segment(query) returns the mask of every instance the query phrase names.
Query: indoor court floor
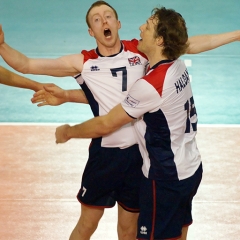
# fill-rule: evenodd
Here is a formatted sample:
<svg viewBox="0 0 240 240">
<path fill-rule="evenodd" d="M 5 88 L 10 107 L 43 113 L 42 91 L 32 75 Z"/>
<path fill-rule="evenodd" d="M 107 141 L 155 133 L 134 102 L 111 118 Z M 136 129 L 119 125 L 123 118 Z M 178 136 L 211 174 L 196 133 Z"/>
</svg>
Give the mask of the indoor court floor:
<svg viewBox="0 0 240 240">
<path fill-rule="evenodd" d="M 80 205 L 76 198 L 85 164 L 88 156 L 89 139 L 73 139 L 64 144 L 55 144 L 55 128 L 63 123 L 79 123 L 93 116 L 88 106 L 66 104 L 56 107 L 48 107 L 38 108 L 30 102 L 32 92 L 0 85 L 0 240 L 67 240 L 79 217 Z M 198 126 L 197 143 L 202 156 L 204 173 L 202 182 L 193 203 L 193 223 L 189 229 L 188 240 L 240 240 L 240 96 L 240 42 L 235 42 L 217 49 L 199 54 L 183 56 L 191 76 L 194 98 L 197 108 L 199 122 Z M 30 57 L 54 58 L 68 54 L 78 53 L 83 49 L 95 49 L 96 43 L 88 34 L 84 17 L 93 0 L 86 1 L 80 0 L 37 0 L 0 0 L 0 23 L 3 27 L 6 43 Z M 200 34 L 220 33 L 240 29 L 240 20 L 239 16 L 240 0 L 206 0 L 151 0 L 147 1 L 141 0 L 106 1 L 117 9 L 122 25 L 120 32 L 121 39 L 139 38 L 139 26 L 145 22 L 154 7 L 163 6 L 177 10 L 186 20 L 189 36 Z M 117 206 L 111 209 L 106 209 L 92 240 L 117 240 Z M 60 78 L 26 75 L 40 82 L 53 82 L 63 88 L 80 88 L 72 78 Z M 12 70 L 0 57 L 0 65 Z"/>
<path fill-rule="evenodd" d="M 0 147 L 1 157 L 0 182 L 0 240 L 51 240 L 55 239 L 66 240 L 78 219 L 80 211 L 80 205 L 75 196 L 79 189 L 82 172 L 88 155 L 87 151 L 89 143 L 89 139 L 83 140 L 73 139 L 64 144 L 55 144 L 54 139 L 56 125 L 1 125 L 0 130 L 2 138 Z M 240 139 L 240 126 L 218 126 L 212 127 L 200 125 L 197 137 L 198 146 L 202 156 L 204 172 L 202 182 L 193 203 L 193 223 L 189 230 L 189 240 L 238 240 L 240 235 L 240 163 L 239 159 L 240 153 Z M 111 209 L 106 209 L 98 228 L 91 239 L 95 240 L 117 240 L 116 230 L 117 214 L 116 206 Z"/>
</svg>

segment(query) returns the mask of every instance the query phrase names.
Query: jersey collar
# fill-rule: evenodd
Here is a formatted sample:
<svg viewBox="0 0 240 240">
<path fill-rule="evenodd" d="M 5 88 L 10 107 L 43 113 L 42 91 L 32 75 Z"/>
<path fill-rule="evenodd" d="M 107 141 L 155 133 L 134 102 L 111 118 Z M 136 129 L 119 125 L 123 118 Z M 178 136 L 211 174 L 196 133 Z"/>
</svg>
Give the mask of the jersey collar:
<svg viewBox="0 0 240 240">
<path fill-rule="evenodd" d="M 159 65 L 169 63 L 174 61 L 176 60 L 162 60 L 160 61 L 150 68 L 150 70 L 152 70 L 158 67 Z"/>
<path fill-rule="evenodd" d="M 121 42 L 121 47 L 119 52 L 117 54 L 109 55 L 110 56 L 105 56 L 101 55 L 101 53 L 99 51 L 98 46 L 96 49 L 96 53 L 101 57 L 113 57 L 117 55 L 122 52 L 123 48 L 123 44 Z"/>
</svg>

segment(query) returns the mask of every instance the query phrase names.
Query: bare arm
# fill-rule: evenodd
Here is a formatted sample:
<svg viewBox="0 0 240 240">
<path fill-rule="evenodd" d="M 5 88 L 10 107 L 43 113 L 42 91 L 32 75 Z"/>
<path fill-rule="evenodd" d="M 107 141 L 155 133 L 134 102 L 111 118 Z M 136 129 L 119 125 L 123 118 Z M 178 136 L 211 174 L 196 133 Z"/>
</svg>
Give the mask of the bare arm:
<svg viewBox="0 0 240 240">
<path fill-rule="evenodd" d="M 61 126 L 56 129 L 56 134 L 55 132 L 56 139 L 56 143 L 63 143 L 67 141 L 72 138 L 95 138 L 109 134 L 115 131 L 121 127 L 122 126 L 132 121 L 133 120 L 125 111 L 122 107 L 121 104 L 119 104 L 111 110 L 107 115 L 102 116 L 93 118 L 81 124 L 78 124 L 74 126 L 64 125 Z"/>
<path fill-rule="evenodd" d="M 87 104 L 89 102 L 88 101 L 84 93 L 81 89 L 69 90 L 65 90 L 53 84 L 47 86 L 44 86 L 44 89 L 39 91 L 34 94 L 32 100 L 31 98 L 32 103 L 37 103 L 39 107 L 48 105 L 55 106 L 68 102 L 83 103 Z"/>
<path fill-rule="evenodd" d="M 23 54 L 12 48 L 8 44 L 4 42 L 4 33 L 0 24 L 0 54 L 6 63 L 17 71 L 26 74 L 26 73 L 35 74 L 47 75 L 52 76 L 73 76 L 77 74 L 82 71 L 83 59 L 83 54 L 76 54 L 64 56 L 56 59 L 37 59 L 29 58 Z"/>
<path fill-rule="evenodd" d="M 236 30 L 236 31 L 218 34 L 199 35 L 197 36 L 190 37 L 188 41 L 190 45 L 189 46 L 186 53 L 189 54 L 196 54 L 202 52 L 208 51 L 214 49 L 223 45 L 237 41 L 240 41 L 240 30 Z"/>
<path fill-rule="evenodd" d="M 29 89 L 34 91 L 38 91 L 43 88 L 43 84 L 40 83 L 29 79 L 12 72 L 1 66 L 0 67 L 0 83 L 6 85 L 14 87 Z"/>
</svg>

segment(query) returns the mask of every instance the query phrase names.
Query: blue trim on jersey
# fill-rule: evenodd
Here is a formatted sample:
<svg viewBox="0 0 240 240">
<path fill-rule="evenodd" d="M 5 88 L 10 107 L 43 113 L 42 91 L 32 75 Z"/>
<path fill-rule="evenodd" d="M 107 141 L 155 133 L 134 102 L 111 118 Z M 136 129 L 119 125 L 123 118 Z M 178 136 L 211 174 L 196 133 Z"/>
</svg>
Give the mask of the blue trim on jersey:
<svg viewBox="0 0 240 240">
<path fill-rule="evenodd" d="M 113 57 L 117 55 L 122 52 L 123 48 L 123 44 L 121 42 L 121 47 L 119 52 L 115 54 L 107 56 L 104 56 L 100 53 L 98 48 L 96 48 L 96 53 L 101 57 Z"/>
<path fill-rule="evenodd" d="M 150 68 L 150 70 L 157 68 L 159 65 L 169 63 L 174 61 L 176 60 L 162 60 L 160 61 Z"/>
<path fill-rule="evenodd" d="M 146 146 L 149 156 L 151 162 L 151 166 L 149 170 L 149 178 L 155 179 L 174 180 L 178 180 L 178 176 L 176 166 L 174 160 L 174 154 L 171 148 L 170 130 L 168 126 L 167 121 L 162 111 L 158 110 L 157 112 L 151 113 L 146 113 L 143 118 L 146 124 L 146 132 L 145 134 Z"/>
<path fill-rule="evenodd" d="M 92 111 L 95 117 L 98 116 L 99 116 L 99 105 L 97 101 L 95 99 L 92 93 L 85 82 L 83 84 L 79 84 L 82 89 L 84 92 L 88 101 Z"/>
<path fill-rule="evenodd" d="M 138 119 L 132 116 L 127 112 L 125 111 L 128 116 L 134 119 Z"/>
</svg>

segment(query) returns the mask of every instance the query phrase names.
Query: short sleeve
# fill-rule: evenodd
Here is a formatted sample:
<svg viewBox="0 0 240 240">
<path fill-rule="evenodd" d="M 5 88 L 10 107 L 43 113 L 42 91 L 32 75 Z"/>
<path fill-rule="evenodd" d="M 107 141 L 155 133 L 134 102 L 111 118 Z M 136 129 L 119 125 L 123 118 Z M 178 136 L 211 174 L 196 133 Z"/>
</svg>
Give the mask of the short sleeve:
<svg viewBox="0 0 240 240">
<path fill-rule="evenodd" d="M 161 103 L 161 97 L 154 87 L 145 80 L 144 79 L 140 79 L 135 83 L 129 91 L 128 95 L 127 96 L 122 103 L 122 107 L 123 107 L 127 114 L 134 118 L 137 118 L 141 116 L 145 113 L 150 112 L 156 110 L 158 110 Z"/>
</svg>

